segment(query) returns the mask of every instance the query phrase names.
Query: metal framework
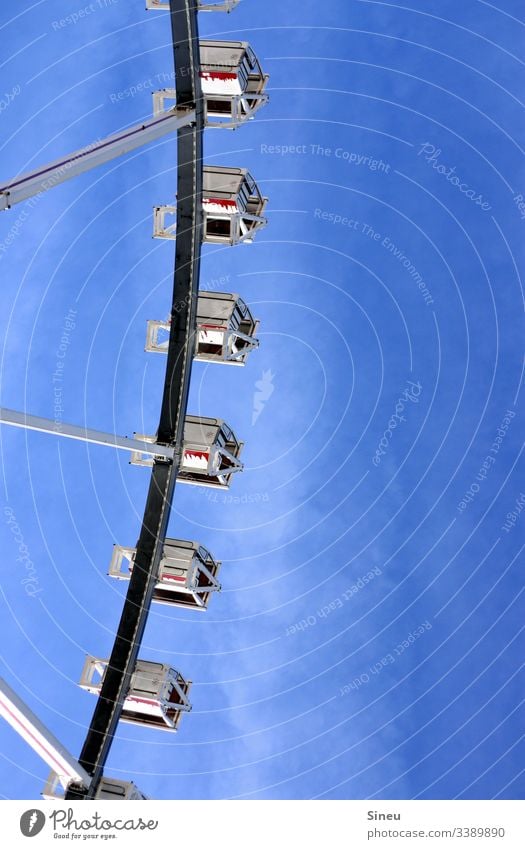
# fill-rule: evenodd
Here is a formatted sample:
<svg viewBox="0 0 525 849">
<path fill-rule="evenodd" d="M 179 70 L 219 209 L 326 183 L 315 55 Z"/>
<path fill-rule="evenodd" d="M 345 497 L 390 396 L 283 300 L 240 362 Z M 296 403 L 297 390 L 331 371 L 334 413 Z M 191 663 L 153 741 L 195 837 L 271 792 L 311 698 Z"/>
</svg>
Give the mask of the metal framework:
<svg viewBox="0 0 525 849">
<path fill-rule="evenodd" d="M 237 294 L 229 293 L 199 292 L 197 319 L 197 339 L 195 351 L 195 359 L 207 362 L 239 366 L 245 365 L 249 353 L 259 347 L 259 341 L 256 337 L 259 322 L 253 317 L 249 308 Z M 167 353 L 171 323 L 167 321 L 148 320 L 147 325 L 146 343 L 145 350 L 149 352 Z"/>
<path fill-rule="evenodd" d="M 90 777 L 71 754 L 23 701 L 4 679 L 0 678 L 0 714 L 8 723 L 52 769 L 41 795 L 47 799 L 57 799 L 64 798 L 64 792 L 72 782 L 82 782 L 89 785 Z M 144 800 L 146 796 L 131 782 L 124 782 L 109 778 L 103 778 L 96 792 L 95 799 L 119 799 Z"/>
<path fill-rule="evenodd" d="M 136 801 L 146 800 L 147 798 L 133 782 L 129 782 L 103 777 L 98 786 L 94 799 L 99 800 L 119 801 L 123 800 Z M 53 770 L 49 775 L 46 783 L 42 791 L 43 798 L 51 801 L 53 800 L 64 799 L 64 793 L 60 787 L 60 782 L 58 777 Z"/>
<path fill-rule="evenodd" d="M 60 436 L 89 443 L 108 446 L 134 453 L 138 452 L 165 460 L 172 460 L 174 455 L 174 447 L 167 445 L 157 445 L 155 439 L 143 439 L 129 438 L 76 425 L 67 424 L 63 422 L 3 408 L 0 408 L 0 423 L 17 427 Z"/>
<path fill-rule="evenodd" d="M 67 799 L 88 799 L 94 797 L 130 686 L 160 567 L 178 469 L 182 455 L 183 431 L 195 341 L 196 314 L 202 235 L 202 143 L 204 116 L 199 71 L 197 0 L 170 0 L 170 10 L 178 109 L 194 110 L 194 123 L 179 129 L 177 135 L 177 193 L 179 200 L 177 215 L 178 233 L 176 244 L 170 339 L 157 442 L 175 447 L 173 461 L 154 460 L 149 489 L 131 577 L 116 637 L 79 762 L 91 776 L 91 785 L 71 785 L 66 795 Z"/>
<path fill-rule="evenodd" d="M 256 56 L 248 42 L 205 41 L 200 40 L 200 55 L 201 65 L 200 76 L 203 95 L 206 126 L 235 129 L 247 121 L 252 120 L 258 110 L 268 102 L 268 96 L 265 91 L 269 77 L 264 73 Z M 171 109 L 176 101 L 176 89 L 164 89 L 153 94 L 154 116 L 166 114 L 166 102 L 171 103 Z"/>
<path fill-rule="evenodd" d="M 8 209 L 15 204 L 41 193 L 84 172 L 88 171 L 183 127 L 194 124 L 195 120 L 195 111 L 187 107 L 173 109 L 125 131 L 96 142 L 69 155 L 19 177 L 0 187 L 0 210 Z"/>
<path fill-rule="evenodd" d="M 243 463 L 239 460 L 244 444 L 238 440 L 229 426 L 221 419 L 186 415 L 184 423 L 184 437 L 183 448 L 176 478 L 182 483 L 210 487 L 229 488 L 232 475 L 243 470 Z M 135 465 L 151 467 L 154 462 L 151 458 L 153 448 L 147 454 L 141 450 L 132 452 L 130 462 Z M 138 441 L 155 444 L 155 437 L 139 434 Z"/>
<path fill-rule="evenodd" d="M 243 243 L 251 244 L 256 233 L 268 223 L 264 215 L 268 199 L 262 195 L 255 181 L 247 169 L 205 165 L 203 169 L 203 191 L 202 195 L 203 215 L 203 238 L 204 242 L 232 245 Z M 153 234 L 155 238 L 176 239 L 177 227 L 177 206 L 166 205 L 154 207 L 154 225 Z"/>
<path fill-rule="evenodd" d="M 149 661 L 136 660 L 120 715 L 121 721 L 128 723 L 153 726 L 166 731 L 176 731 L 183 712 L 190 712 L 189 693 L 192 681 L 186 681 L 179 672 L 168 665 Z M 86 659 L 79 684 L 82 688 L 94 694 L 100 694 L 109 668 L 109 662 L 89 655 Z"/>
<path fill-rule="evenodd" d="M 152 600 L 161 604 L 194 609 L 204 611 L 207 607 L 212 593 L 220 591 L 221 587 L 217 577 L 221 566 L 200 543 L 166 538 L 157 582 Z M 112 578 L 129 581 L 134 567 L 136 549 L 115 545 L 108 573 Z"/>
<path fill-rule="evenodd" d="M 25 716 L 24 734 L 38 740 L 37 751 L 45 739 L 53 741 L 52 771 L 43 793 L 46 798 L 61 798 L 59 785 L 64 786 L 64 799 L 145 799 L 133 783 L 104 778 L 103 769 L 120 719 L 175 731 L 183 713 L 192 709 L 187 696 L 191 683 L 169 666 L 137 659 L 152 601 L 204 610 L 213 592 L 221 589 L 217 578 L 220 565 L 200 544 L 166 538 L 176 480 L 199 485 L 227 487 L 233 474 L 243 468 L 239 458 L 243 445 L 223 421 L 186 415 L 193 358 L 243 364 L 247 353 L 259 344 L 254 335 L 258 325 L 239 296 L 217 295 L 216 301 L 224 300 L 203 323 L 199 310 L 198 289 L 201 247 L 215 214 L 204 201 L 211 196 L 203 191 L 202 137 L 205 126 L 236 126 L 249 118 L 268 98 L 263 92 L 267 80 L 247 42 L 232 42 L 222 54 L 220 42 L 205 42 L 199 47 L 197 11 L 231 11 L 239 1 L 209 2 L 193 0 L 146 0 L 147 8 L 169 10 L 176 78 L 175 105 L 164 112 L 164 92 L 157 97 L 154 118 L 0 186 L 0 211 L 168 133 L 177 130 L 177 194 L 174 274 L 169 337 L 161 349 L 168 355 L 157 435 L 125 437 L 0 408 L 1 423 L 130 451 L 133 462 L 152 467 L 151 476 L 139 538 L 134 550 L 115 546 L 109 575 L 130 582 L 111 653 L 106 660 L 90 656 L 86 661 L 79 686 L 97 695 L 97 702 L 80 756 L 77 762 L 20 702 L 0 678 L 0 715 Z M 227 192 L 236 187 L 243 199 L 234 222 L 228 221 L 230 244 L 243 240 L 266 221 L 261 217 L 266 201 L 244 169 L 221 169 L 228 174 Z M 217 55 L 230 57 L 228 73 L 217 72 Z M 232 93 L 219 90 L 225 77 Z M 221 120 L 209 121 L 214 109 Z M 204 72 L 201 66 L 202 56 L 207 56 Z"/>
<path fill-rule="evenodd" d="M 0 677 L 0 714 L 11 726 L 49 766 L 53 770 L 56 777 L 56 785 L 61 784 L 65 789 L 71 781 L 89 781 L 89 775 L 79 764 L 77 760 L 65 749 L 55 736 L 51 733 L 5 681 Z"/>
</svg>

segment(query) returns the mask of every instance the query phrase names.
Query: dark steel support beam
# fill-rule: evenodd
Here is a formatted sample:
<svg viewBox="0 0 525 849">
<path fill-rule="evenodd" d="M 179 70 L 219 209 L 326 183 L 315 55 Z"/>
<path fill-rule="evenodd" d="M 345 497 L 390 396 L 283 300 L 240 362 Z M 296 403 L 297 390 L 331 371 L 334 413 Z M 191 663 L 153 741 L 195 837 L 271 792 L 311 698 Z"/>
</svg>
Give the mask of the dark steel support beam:
<svg viewBox="0 0 525 849">
<path fill-rule="evenodd" d="M 200 73 L 197 14 L 197 0 L 170 0 L 170 8 L 177 91 L 177 105 L 192 106 L 196 113 L 195 124 L 178 130 L 177 137 L 177 228 L 174 279 L 171 314 L 172 322 L 158 435 L 158 442 L 175 446 L 174 462 L 155 461 L 152 473 L 134 565 L 116 637 L 99 697 L 79 760 L 80 764 L 92 777 L 90 787 L 70 786 L 66 799 L 89 799 L 94 797 L 117 727 L 135 666 L 151 603 L 167 531 L 177 473 L 182 453 L 183 434 L 194 349 L 202 230 L 202 137 L 204 126 Z"/>
</svg>

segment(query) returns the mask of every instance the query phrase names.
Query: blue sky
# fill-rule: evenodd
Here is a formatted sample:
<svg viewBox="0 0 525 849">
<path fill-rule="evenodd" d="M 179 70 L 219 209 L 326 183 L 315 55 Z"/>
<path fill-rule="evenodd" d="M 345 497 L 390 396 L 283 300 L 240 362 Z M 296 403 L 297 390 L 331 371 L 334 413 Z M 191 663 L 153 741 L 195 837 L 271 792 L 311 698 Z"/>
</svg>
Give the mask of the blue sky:
<svg viewBox="0 0 525 849">
<path fill-rule="evenodd" d="M 202 542 L 222 561 L 223 590 L 204 615 L 153 607 L 140 657 L 170 662 L 193 682 L 193 710 L 175 735 L 121 725 L 107 765 L 107 775 L 133 780 L 153 798 L 520 798 L 523 794 L 523 475 L 522 442 L 523 292 L 522 287 L 525 172 L 523 161 L 524 26 L 522 4 L 509 0 L 428 0 L 421 9 L 370 0 L 289 3 L 242 1 L 232 16 L 200 15 L 201 35 L 251 42 L 270 76 L 271 102 L 252 123 L 234 133 L 206 131 L 205 161 L 250 169 L 269 199 L 269 225 L 250 247 L 203 246 L 201 285 L 240 293 L 261 320 L 261 347 L 242 369 L 194 364 L 189 412 L 225 418 L 245 442 L 245 470 L 228 493 L 178 486 L 169 534 Z M 143 352 L 146 320 L 168 315 L 174 244 L 152 240 L 152 206 L 172 200 L 176 181 L 176 140 L 171 138 L 51 191 L 33 207 L 16 207 L 0 216 L 2 405 L 52 417 L 56 355 L 68 313 L 75 310 L 60 387 L 64 420 L 122 433 L 153 432 L 157 424 L 165 360 Z M 149 476 L 114 451 L 1 429 L 2 495 L 1 673 L 75 754 L 79 754 L 95 701 L 76 686 L 86 654 L 108 656 L 125 589 L 106 578 L 113 543 L 136 543 Z M 172 72 L 168 19 L 136 2 L 97 3 L 77 24 L 59 24 L 74 9 L 69 1 L 25 2 L 2 10 L 0 25 L 8 46 L 2 66 L 1 177 L 5 179 L 149 116 L 158 77 Z M 45 766 L 6 725 L 1 727 L 0 792 L 4 798 L 36 798 L 48 773 Z M 27 595 L 23 562 L 7 517 L 15 517 L 36 573 L 39 593 Z M 274 389 L 254 424 L 257 384 L 264 378 Z M 136 96 L 117 95 L 139 86 Z"/>
</svg>

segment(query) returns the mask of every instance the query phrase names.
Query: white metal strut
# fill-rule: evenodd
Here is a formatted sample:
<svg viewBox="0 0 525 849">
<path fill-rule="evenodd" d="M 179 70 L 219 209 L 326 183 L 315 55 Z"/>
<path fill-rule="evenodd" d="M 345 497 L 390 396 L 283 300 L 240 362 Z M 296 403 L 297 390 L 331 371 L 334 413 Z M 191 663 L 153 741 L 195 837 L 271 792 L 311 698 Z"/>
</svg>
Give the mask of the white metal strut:
<svg viewBox="0 0 525 849">
<path fill-rule="evenodd" d="M 4 679 L 0 678 L 0 714 L 11 726 L 50 767 L 56 774 L 62 785 L 65 789 L 70 781 L 81 782 L 89 784 L 91 778 L 74 757 L 66 750 L 55 736 L 46 727 L 7 683 Z"/>
<path fill-rule="evenodd" d="M 195 109 L 174 108 L 160 116 L 155 117 L 121 132 L 95 142 L 71 154 L 11 180 L 0 187 L 0 210 L 8 209 L 15 204 L 41 193 L 57 185 L 159 138 L 193 123 L 195 119 Z"/>
<path fill-rule="evenodd" d="M 173 446 L 159 444 L 151 440 L 147 441 L 139 439 L 125 437 L 81 426 L 68 424 L 54 420 L 4 408 L 0 408 L 0 423 L 47 433 L 96 444 L 114 447 L 118 449 L 150 455 L 167 459 L 174 459 L 174 450 Z"/>
</svg>

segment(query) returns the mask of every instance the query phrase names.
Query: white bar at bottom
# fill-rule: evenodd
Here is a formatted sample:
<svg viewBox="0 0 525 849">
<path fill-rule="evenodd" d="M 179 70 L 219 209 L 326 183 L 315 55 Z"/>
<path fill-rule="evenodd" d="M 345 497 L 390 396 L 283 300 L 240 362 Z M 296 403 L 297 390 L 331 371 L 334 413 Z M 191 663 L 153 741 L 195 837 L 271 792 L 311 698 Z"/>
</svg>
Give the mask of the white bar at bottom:
<svg viewBox="0 0 525 849">
<path fill-rule="evenodd" d="M 126 849 L 172 846 L 175 822 L 178 846 L 195 845 L 196 829 L 199 837 L 198 846 L 220 849 L 265 849 L 269 847 L 301 849 L 413 849 L 470 849 L 521 849 L 525 846 L 524 803 L 520 801 L 418 801 L 380 800 L 360 801 L 318 800 L 310 801 L 248 800 L 239 801 L 163 801 L 153 800 L 118 802 L 36 802 L 33 808 L 29 802 L 2 802 L 2 830 L 5 846 L 16 848 L 30 845 L 20 831 L 20 818 L 38 810 L 43 814 L 37 818 L 43 827 L 32 845 L 41 849 L 60 845 L 63 837 L 84 846 L 98 836 L 97 845 L 103 845 L 102 836 L 114 846 Z M 141 776 L 141 787 L 146 793 L 155 787 L 161 792 L 168 792 L 170 785 L 168 762 L 164 774 Z M 266 780 L 255 768 L 249 785 L 238 782 L 237 787 L 247 795 Z M 501 831 L 501 836 L 458 836 L 458 829 L 476 829 Z M 151 769 L 146 752 L 141 758 L 145 774 Z M 287 794 L 284 782 L 279 792 Z M 293 778 L 293 763 L 288 775 Z M 384 819 L 370 819 L 381 815 Z"/>
</svg>

